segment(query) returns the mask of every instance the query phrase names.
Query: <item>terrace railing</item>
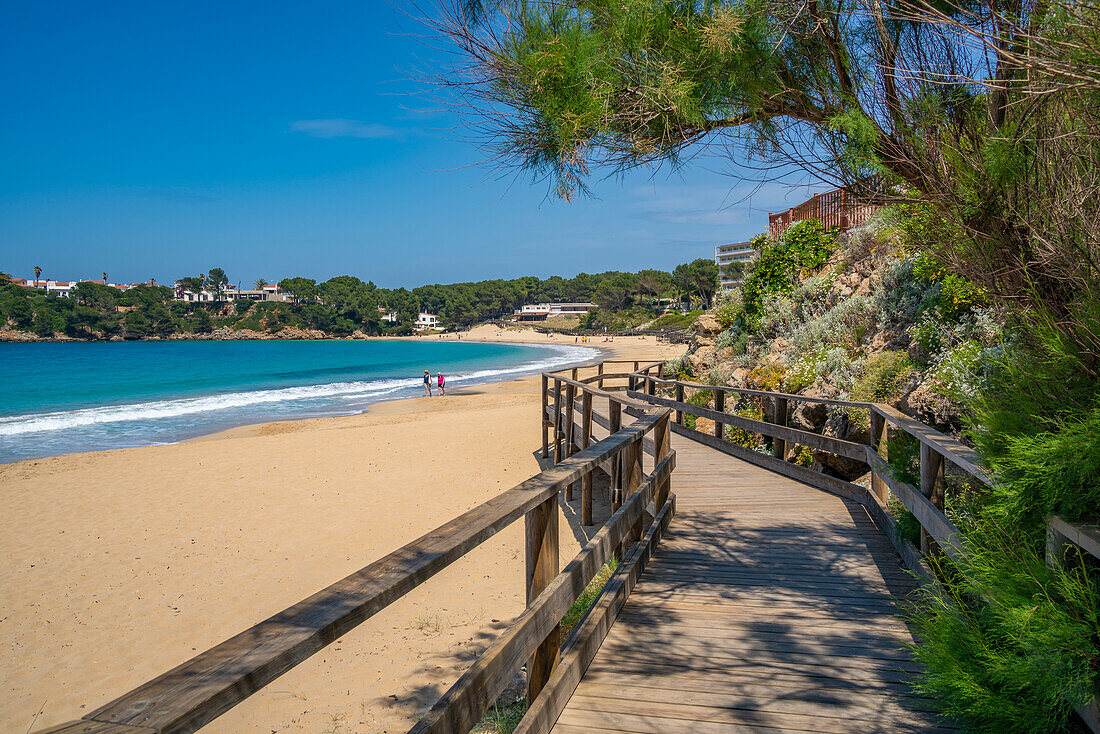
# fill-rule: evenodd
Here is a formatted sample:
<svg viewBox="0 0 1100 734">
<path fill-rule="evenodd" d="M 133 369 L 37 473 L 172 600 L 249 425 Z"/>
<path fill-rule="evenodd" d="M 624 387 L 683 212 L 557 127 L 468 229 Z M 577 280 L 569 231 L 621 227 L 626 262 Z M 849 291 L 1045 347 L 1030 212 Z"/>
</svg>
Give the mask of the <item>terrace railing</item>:
<svg viewBox="0 0 1100 734">
<path fill-rule="evenodd" d="M 769 213 L 769 233 L 775 239 L 787 228 L 798 221 L 813 218 L 820 220 L 828 230 L 835 227 L 843 231 L 865 224 L 879 206 L 856 197 L 846 188 L 839 188 L 822 194 L 816 194 L 810 199 L 784 212 Z"/>
</svg>

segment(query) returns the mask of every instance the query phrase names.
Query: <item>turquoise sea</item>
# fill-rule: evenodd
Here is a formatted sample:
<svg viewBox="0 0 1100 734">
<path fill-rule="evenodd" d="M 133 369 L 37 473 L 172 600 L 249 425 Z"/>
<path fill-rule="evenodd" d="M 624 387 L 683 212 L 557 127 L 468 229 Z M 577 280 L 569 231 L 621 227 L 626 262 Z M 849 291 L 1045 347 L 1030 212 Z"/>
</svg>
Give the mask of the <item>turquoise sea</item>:
<svg viewBox="0 0 1100 734">
<path fill-rule="evenodd" d="M 296 418 L 356 413 L 380 400 L 422 395 L 422 371 L 442 372 L 454 389 L 533 373 L 589 359 L 595 350 L 571 345 L 525 345 L 448 341 L 370 341 L 192 341 L 148 342 L 0 343 L 0 463 L 77 452 L 168 443 L 240 425 Z"/>
</svg>

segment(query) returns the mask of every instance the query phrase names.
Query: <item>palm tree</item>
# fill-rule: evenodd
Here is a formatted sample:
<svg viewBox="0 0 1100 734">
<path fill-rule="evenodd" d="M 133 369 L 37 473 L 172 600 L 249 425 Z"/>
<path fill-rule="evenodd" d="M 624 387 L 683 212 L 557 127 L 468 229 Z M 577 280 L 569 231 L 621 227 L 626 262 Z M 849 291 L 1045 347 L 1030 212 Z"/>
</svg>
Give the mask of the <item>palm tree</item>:
<svg viewBox="0 0 1100 734">
<path fill-rule="evenodd" d="M 37 289 L 40 276 L 43 271 L 40 266 L 34 266 L 33 270 L 35 274 L 35 288 Z"/>
<path fill-rule="evenodd" d="M 269 284 L 266 279 L 260 278 L 255 281 L 254 286 L 254 290 L 260 290 Z"/>
</svg>

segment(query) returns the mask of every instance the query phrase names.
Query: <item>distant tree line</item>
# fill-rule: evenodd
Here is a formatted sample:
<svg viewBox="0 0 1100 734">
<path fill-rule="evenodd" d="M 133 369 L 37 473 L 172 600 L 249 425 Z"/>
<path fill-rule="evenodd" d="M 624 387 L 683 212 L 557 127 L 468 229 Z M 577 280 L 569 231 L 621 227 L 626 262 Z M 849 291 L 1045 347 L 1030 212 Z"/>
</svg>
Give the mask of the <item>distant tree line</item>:
<svg viewBox="0 0 1100 734">
<path fill-rule="evenodd" d="M 421 310 L 439 315 L 442 325 L 459 329 L 496 318 L 507 317 L 526 304 L 548 302 L 592 302 L 601 308 L 589 316 L 587 326 L 626 324 L 656 317 L 667 303 L 709 307 L 718 288 L 718 268 L 711 259 L 700 259 L 677 266 L 672 272 L 649 269 L 633 273 L 614 271 L 597 274 L 582 273 L 572 277 L 525 277 L 386 290 L 352 275 L 342 275 L 322 282 L 302 277 L 285 278 L 277 284 L 292 297 L 290 302 L 253 301 L 235 298 L 225 271 L 214 267 L 201 276 L 181 278 L 178 282 L 182 291 L 213 294 L 214 302 L 183 302 L 169 286 L 141 285 L 124 291 L 96 282 L 78 282 L 67 299 L 14 284 L 7 274 L 0 273 L 0 325 L 45 336 L 62 334 L 77 338 L 143 338 L 182 333 L 208 333 L 218 327 L 274 332 L 290 327 L 313 329 L 344 336 L 359 330 L 369 334 L 411 333 Z M 382 319 L 392 313 L 395 320 Z"/>
</svg>

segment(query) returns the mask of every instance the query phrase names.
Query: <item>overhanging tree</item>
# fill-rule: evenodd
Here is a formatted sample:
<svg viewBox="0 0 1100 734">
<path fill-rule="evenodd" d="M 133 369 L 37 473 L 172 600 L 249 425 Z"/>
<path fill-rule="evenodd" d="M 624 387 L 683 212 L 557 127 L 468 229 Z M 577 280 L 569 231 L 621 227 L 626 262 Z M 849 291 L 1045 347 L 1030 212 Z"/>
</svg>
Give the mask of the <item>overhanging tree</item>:
<svg viewBox="0 0 1100 734">
<path fill-rule="evenodd" d="M 949 222 L 951 245 L 937 254 L 996 296 L 1051 310 L 1056 321 L 1071 311 L 1083 292 L 1093 296 L 1100 271 L 1100 15 L 1095 1 L 999 0 L 764 0 L 662 2 L 658 0 L 445 0 L 435 27 L 457 47 L 459 61 L 438 78 L 498 163 L 549 178 L 564 198 L 581 193 L 595 168 L 615 170 L 681 159 L 711 147 L 815 172 L 820 178 L 851 186 L 857 195 L 889 198 L 912 196 L 934 202 Z M 1100 355 L 1100 337 L 1091 335 L 1083 347 Z"/>
</svg>

